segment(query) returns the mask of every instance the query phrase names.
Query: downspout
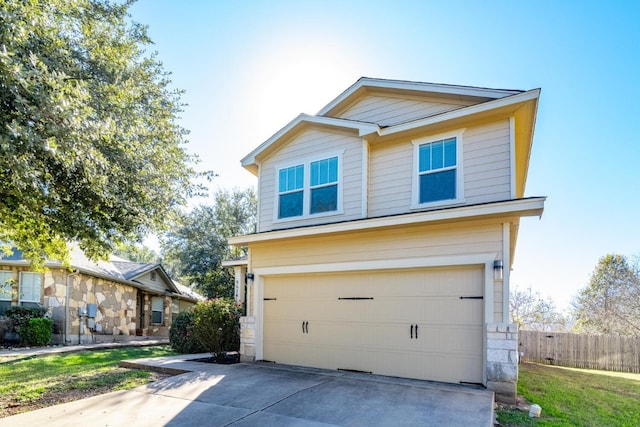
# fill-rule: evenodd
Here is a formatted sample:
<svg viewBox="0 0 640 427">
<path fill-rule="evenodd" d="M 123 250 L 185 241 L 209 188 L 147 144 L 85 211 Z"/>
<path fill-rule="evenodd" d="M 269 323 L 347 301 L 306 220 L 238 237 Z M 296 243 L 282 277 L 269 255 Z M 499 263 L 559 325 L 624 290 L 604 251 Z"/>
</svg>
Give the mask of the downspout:
<svg viewBox="0 0 640 427">
<path fill-rule="evenodd" d="M 79 272 L 75 272 L 67 275 L 66 282 L 66 288 L 65 311 L 65 326 L 64 341 L 64 345 L 70 344 L 70 341 L 68 341 L 69 331 L 69 327 L 70 305 L 70 279 L 74 276 L 79 274 Z"/>
</svg>

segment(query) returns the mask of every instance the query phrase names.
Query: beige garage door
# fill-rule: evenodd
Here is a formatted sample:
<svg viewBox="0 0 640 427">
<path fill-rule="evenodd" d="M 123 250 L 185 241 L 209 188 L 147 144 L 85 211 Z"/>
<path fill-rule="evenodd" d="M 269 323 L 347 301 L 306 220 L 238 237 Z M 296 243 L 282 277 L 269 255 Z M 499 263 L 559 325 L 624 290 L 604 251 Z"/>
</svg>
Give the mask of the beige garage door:
<svg viewBox="0 0 640 427">
<path fill-rule="evenodd" d="M 377 374 L 449 382 L 481 383 L 483 359 L 483 270 L 479 267 L 464 267 L 452 269 L 420 269 L 330 274 L 273 276 L 264 277 L 264 359 L 280 363 L 323 368 L 363 371 Z"/>
</svg>

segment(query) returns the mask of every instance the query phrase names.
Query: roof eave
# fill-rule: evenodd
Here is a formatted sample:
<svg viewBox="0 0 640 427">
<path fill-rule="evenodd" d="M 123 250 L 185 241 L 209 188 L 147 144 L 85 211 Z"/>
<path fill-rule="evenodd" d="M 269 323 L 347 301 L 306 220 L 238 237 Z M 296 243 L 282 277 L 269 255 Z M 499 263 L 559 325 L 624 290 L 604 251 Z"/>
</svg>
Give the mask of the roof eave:
<svg viewBox="0 0 640 427">
<path fill-rule="evenodd" d="M 466 96 L 484 98 L 501 98 L 523 92 L 519 90 L 503 89 L 496 89 L 467 86 L 451 85 L 436 83 L 416 82 L 396 80 L 392 80 L 362 77 L 355 83 L 319 111 L 317 115 L 326 115 L 341 105 L 348 102 L 352 96 L 358 92 L 368 88 L 377 89 L 391 89 L 407 91 L 413 91 L 458 96 Z"/>
<path fill-rule="evenodd" d="M 259 162 L 257 158 L 260 154 L 271 147 L 279 141 L 299 130 L 300 126 L 309 125 L 316 125 L 333 127 L 356 130 L 358 131 L 358 136 L 364 136 L 373 133 L 379 132 L 380 128 L 376 124 L 336 118 L 317 116 L 313 116 L 305 114 L 301 114 L 293 120 L 243 158 L 241 160 L 241 165 L 252 173 L 257 176 Z"/>
<path fill-rule="evenodd" d="M 321 235 L 400 226 L 405 226 L 424 223 L 433 224 L 443 222 L 449 222 L 479 218 L 485 218 L 499 216 L 541 216 L 544 208 L 545 197 L 536 197 L 532 198 L 519 199 L 488 203 L 479 205 L 463 206 L 428 211 L 424 211 L 392 216 L 366 219 L 307 227 L 301 227 L 233 237 L 228 240 L 232 246 L 244 246 L 251 243 L 263 242 L 316 235 Z"/>
<path fill-rule="evenodd" d="M 532 101 L 536 102 L 540 94 L 540 89 L 535 89 L 525 92 L 499 99 L 454 110 L 440 114 L 399 124 L 382 129 L 379 133 L 380 136 L 388 136 L 410 131 L 423 127 L 457 119 L 465 118 L 469 116 L 490 112 L 501 108 L 516 107 L 517 105 Z"/>
</svg>

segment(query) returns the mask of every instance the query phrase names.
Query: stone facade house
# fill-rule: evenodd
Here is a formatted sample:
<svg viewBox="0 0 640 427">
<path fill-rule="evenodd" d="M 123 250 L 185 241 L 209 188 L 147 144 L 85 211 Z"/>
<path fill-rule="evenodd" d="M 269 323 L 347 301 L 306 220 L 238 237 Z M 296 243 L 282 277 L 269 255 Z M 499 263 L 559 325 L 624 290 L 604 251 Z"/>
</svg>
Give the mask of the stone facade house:
<svg viewBox="0 0 640 427">
<path fill-rule="evenodd" d="M 48 309 L 47 315 L 53 320 L 53 343 L 66 345 L 95 342 L 123 341 L 136 337 L 167 337 L 173 317 L 204 298 L 196 292 L 173 281 L 160 264 L 132 262 L 112 255 L 110 261 L 91 262 L 78 247 L 72 247 L 70 268 L 65 268 L 58 262 L 46 262 L 46 272 L 35 272 L 30 269 L 29 262 L 22 258 L 21 252 L 14 250 L 13 255 L 0 258 L 0 317 L 8 307 L 17 305 L 30 306 L 41 306 Z"/>
</svg>

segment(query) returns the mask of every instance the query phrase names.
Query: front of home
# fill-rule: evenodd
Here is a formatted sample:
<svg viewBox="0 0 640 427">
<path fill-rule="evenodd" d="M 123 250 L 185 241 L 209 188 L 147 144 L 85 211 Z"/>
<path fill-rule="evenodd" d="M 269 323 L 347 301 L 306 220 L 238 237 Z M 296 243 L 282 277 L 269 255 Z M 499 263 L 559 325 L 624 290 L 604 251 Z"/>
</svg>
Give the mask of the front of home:
<svg viewBox="0 0 640 427">
<path fill-rule="evenodd" d="M 17 249 L 11 256 L 0 257 L 0 318 L 9 306 L 39 306 L 47 309 L 47 314 L 53 321 L 52 343 L 65 345 L 82 343 L 123 341 L 137 337 L 167 337 L 172 320 L 178 313 L 187 310 L 197 302 L 205 299 L 196 292 L 173 281 L 160 264 L 134 262 L 115 257 L 107 261 L 94 262 L 88 259 L 78 247 L 71 246 L 71 267 L 65 267 L 56 261 L 48 261 L 44 272 L 33 271 L 29 263 Z"/>
<path fill-rule="evenodd" d="M 241 160 L 244 167 L 258 177 L 259 204 L 257 233 L 230 239 L 231 244 L 248 247 L 248 259 L 236 266 L 238 284 L 247 275 L 247 316 L 243 319 L 241 352 L 245 360 L 267 360 L 286 364 L 369 372 L 376 374 L 467 384 L 483 384 L 507 401 L 514 396 L 517 373 L 517 328 L 508 322 L 509 279 L 521 217 L 542 215 L 545 198 L 524 196 L 539 95 L 540 90 L 520 91 L 362 78 L 315 115 L 300 115 Z"/>
</svg>

